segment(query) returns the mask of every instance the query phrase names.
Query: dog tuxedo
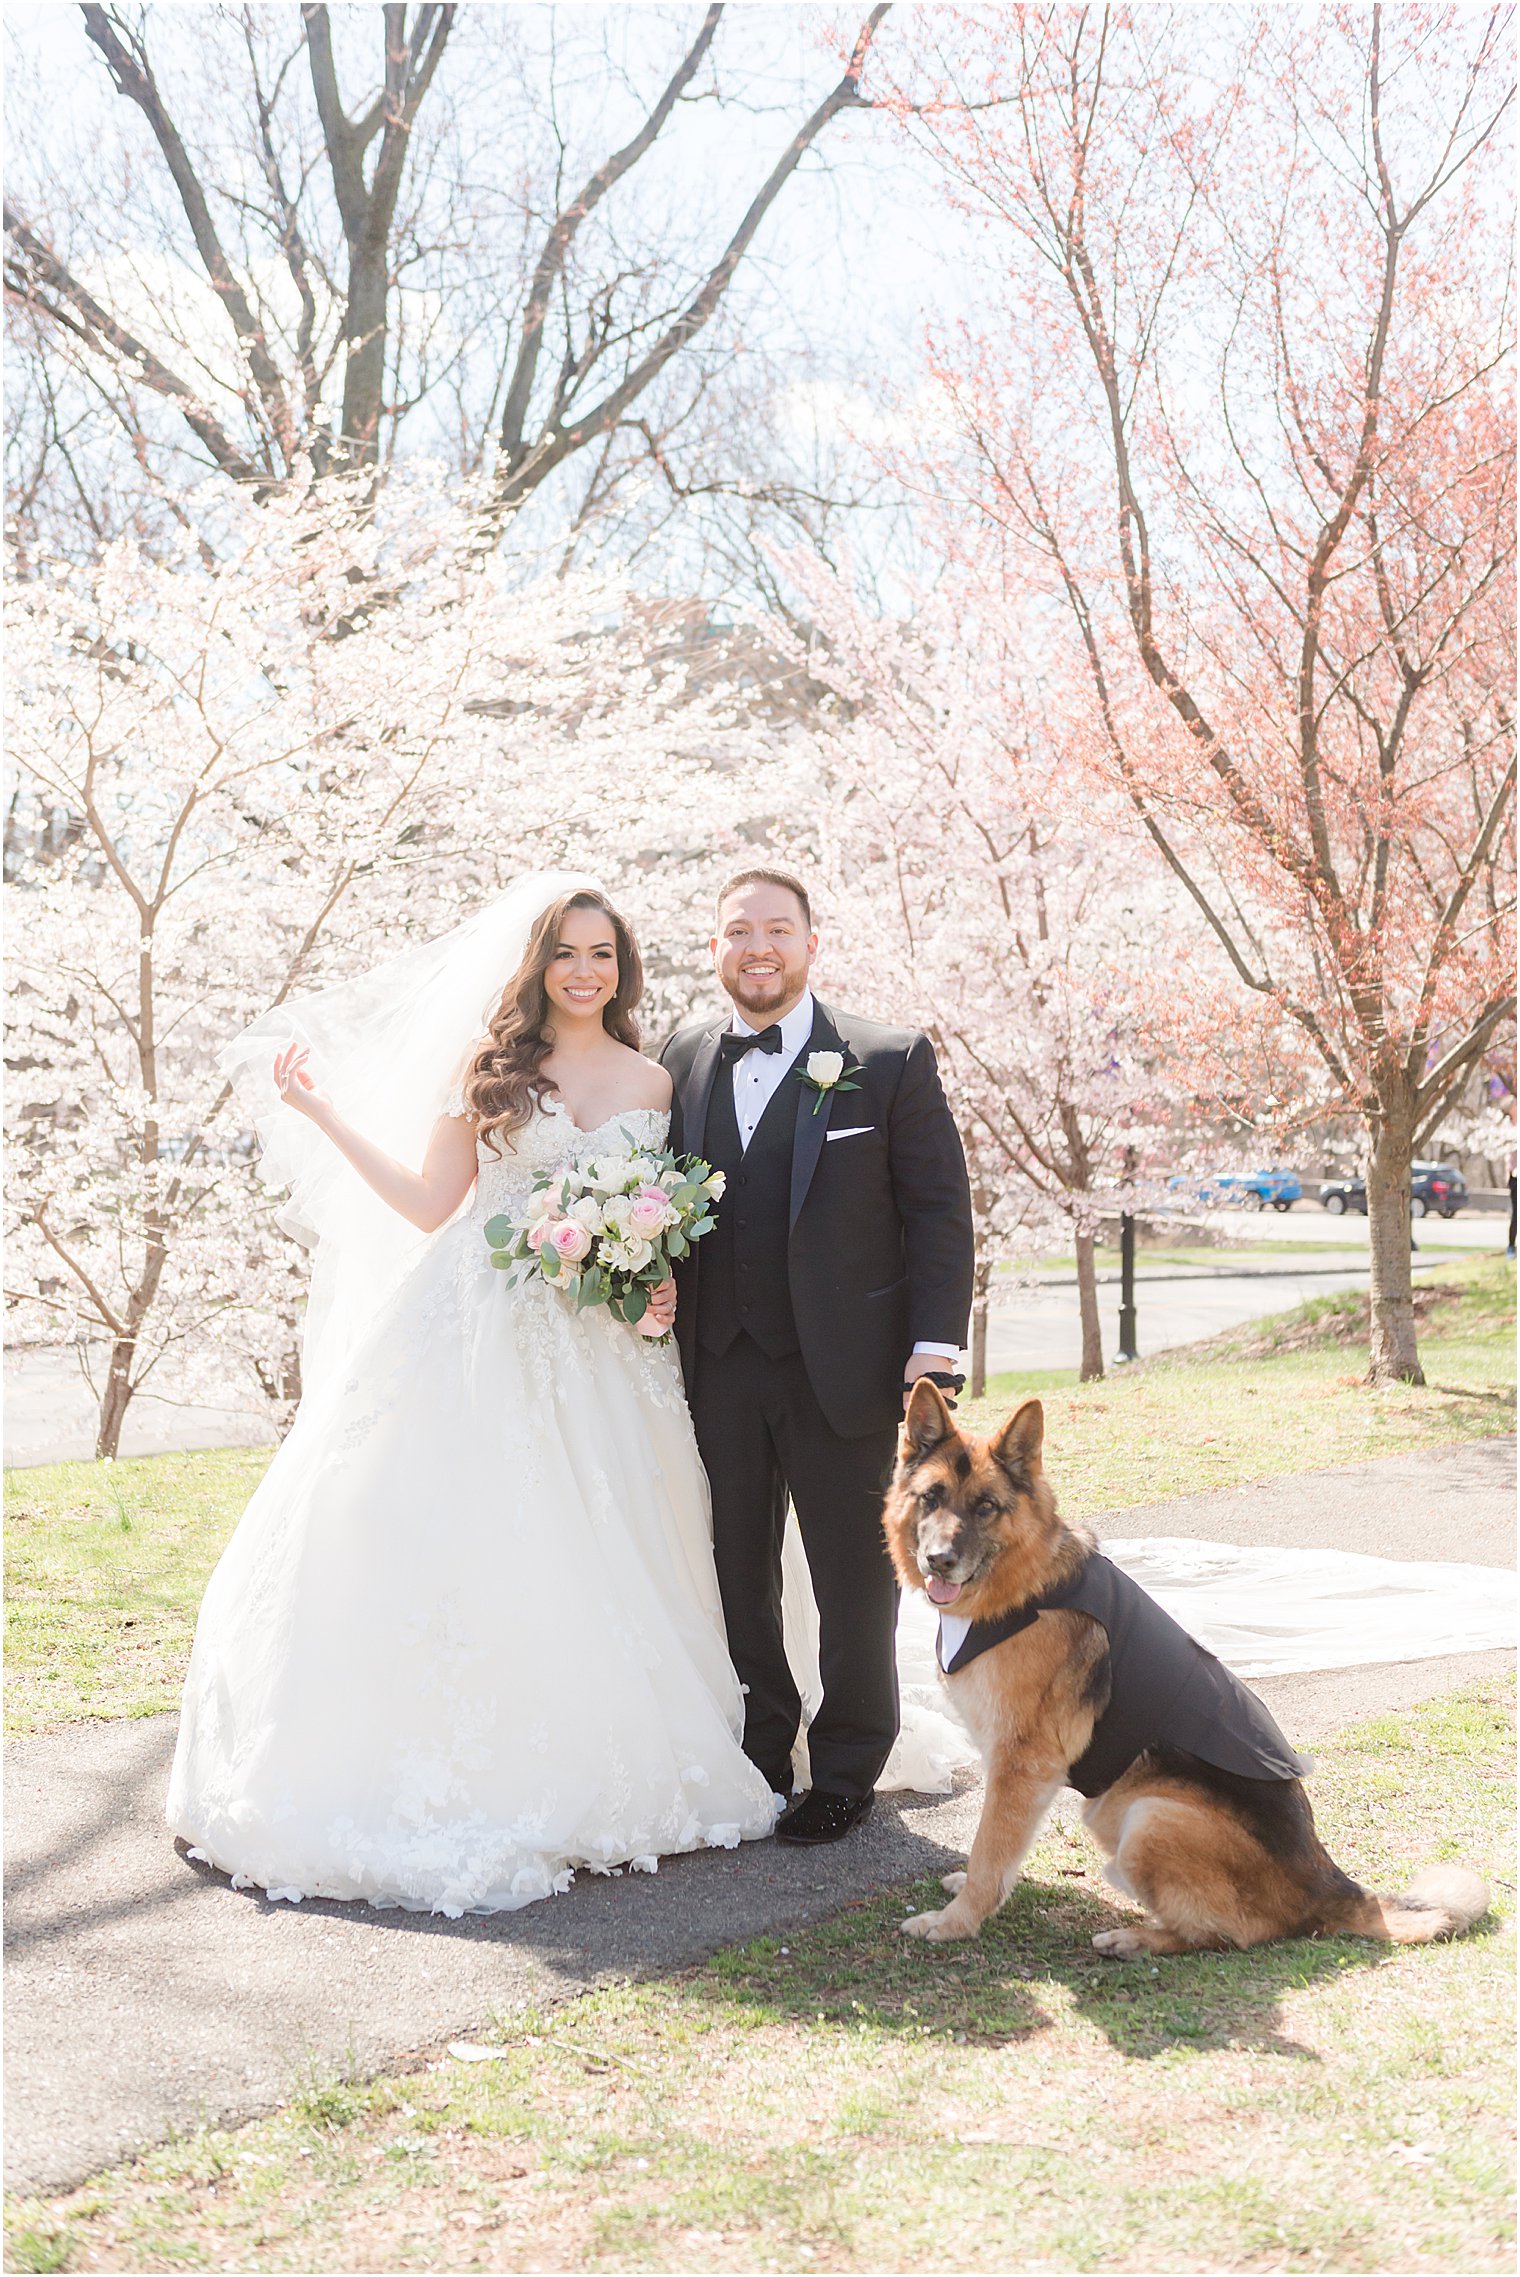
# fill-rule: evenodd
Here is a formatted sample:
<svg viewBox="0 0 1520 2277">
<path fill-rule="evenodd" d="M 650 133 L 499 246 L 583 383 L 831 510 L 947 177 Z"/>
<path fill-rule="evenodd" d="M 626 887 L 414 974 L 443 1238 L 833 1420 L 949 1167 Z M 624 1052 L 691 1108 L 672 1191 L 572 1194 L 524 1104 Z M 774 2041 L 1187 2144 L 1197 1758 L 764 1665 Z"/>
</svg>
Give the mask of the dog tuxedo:
<svg viewBox="0 0 1520 2277">
<path fill-rule="evenodd" d="M 1068 1783 L 1089 1799 L 1104 1792 L 1150 1747 L 1176 1748 L 1239 1777 L 1279 1781 L 1303 1778 L 1311 1767 L 1289 1745 L 1265 1707 L 1243 1683 L 1109 1559 L 1095 1553 L 1076 1574 L 1016 1608 L 984 1622 L 967 1622 L 942 1612 L 936 1653 L 943 1674 L 960 1674 L 976 1657 L 1033 1625 L 1043 1611 L 1063 1609 L 1081 1612 L 1100 1623 L 1108 1638 L 1110 1696 L 1082 1756 L 1067 1769 Z"/>
</svg>

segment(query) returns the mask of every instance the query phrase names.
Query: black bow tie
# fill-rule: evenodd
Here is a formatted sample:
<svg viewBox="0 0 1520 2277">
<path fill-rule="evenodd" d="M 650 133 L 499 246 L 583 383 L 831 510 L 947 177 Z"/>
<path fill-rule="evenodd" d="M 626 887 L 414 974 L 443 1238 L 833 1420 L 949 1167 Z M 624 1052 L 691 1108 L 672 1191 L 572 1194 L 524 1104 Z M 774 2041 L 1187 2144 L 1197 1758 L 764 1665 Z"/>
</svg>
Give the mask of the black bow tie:
<svg viewBox="0 0 1520 2277">
<path fill-rule="evenodd" d="M 720 1051 L 725 1064 L 736 1064 L 749 1050 L 758 1050 L 767 1053 L 779 1053 L 782 1048 L 782 1038 L 779 1026 L 773 1026 L 758 1033 L 725 1032 L 720 1039 Z"/>
</svg>

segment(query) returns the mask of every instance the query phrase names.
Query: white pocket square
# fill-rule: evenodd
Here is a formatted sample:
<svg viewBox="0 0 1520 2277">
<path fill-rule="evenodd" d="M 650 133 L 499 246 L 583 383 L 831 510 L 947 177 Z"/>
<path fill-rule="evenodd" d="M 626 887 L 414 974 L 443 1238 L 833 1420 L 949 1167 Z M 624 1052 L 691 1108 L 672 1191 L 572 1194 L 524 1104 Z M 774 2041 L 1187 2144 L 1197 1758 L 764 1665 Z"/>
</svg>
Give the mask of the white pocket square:
<svg viewBox="0 0 1520 2277">
<path fill-rule="evenodd" d="M 826 1134 L 827 1143 L 860 1135 L 865 1135 L 874 1130 L 876 1126 L 853 1126 L 846 1128 L 829 1130 Z"/>
</svg>

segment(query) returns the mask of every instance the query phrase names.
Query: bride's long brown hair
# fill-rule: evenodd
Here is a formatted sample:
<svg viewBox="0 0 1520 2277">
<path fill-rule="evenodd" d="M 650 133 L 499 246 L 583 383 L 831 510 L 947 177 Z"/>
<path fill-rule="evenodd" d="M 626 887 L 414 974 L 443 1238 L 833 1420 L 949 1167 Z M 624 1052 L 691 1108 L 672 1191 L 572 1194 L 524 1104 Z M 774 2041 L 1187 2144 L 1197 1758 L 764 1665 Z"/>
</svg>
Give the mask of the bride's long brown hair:
<svg viewBox="0 0 1520 2277">
<path fill-rule="evenodd" d="M 556 1087 L 541 1069 L 553 1043 L 546 1031 L 551 1009 L 543 978 L 557 951 L 562 925 L 571 909 L 602 911 L 612 925 L 618 965 L 617 990 L 602 1011 L 605 1032 L 634 1051 L 640 1049 L 640 1031 L 633 1014 L 644 992 L 642 961 L 633 931 L 618 911 L 595 889 L 579 889 L 558 899 L 535 921 L 520 965 L 508 982 L 488 1023 L 487 1033 L 468 1063 L 462 1085 L 465 1113 L 477 1120 L 478 1132 L 499 1153 L 498 1139 L 509 1137 L 529 1122 L 536 1103 Z"/>
</svg>

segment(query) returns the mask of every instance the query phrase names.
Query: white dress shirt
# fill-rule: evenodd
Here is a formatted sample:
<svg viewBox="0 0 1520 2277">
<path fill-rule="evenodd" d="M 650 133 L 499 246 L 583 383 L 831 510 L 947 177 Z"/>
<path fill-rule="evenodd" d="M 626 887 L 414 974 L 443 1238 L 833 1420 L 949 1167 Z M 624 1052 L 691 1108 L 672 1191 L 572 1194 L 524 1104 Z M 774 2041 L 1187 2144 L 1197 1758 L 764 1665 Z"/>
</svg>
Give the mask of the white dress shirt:
<svg viewBox="0 0 1520 2277">
<path fill-rule="evenodd" d="M 812 1034 L 817 1003 L 807 989 L 801 998 L 780 1020 L 781 1048 L 776 1052 L 748 1051 L 732 1068 L 733 1097 L 741 1149 L 746 1150 L 767 1107 L 801 1057 Z M 927 1354 L 958 1362 L 959 1348 L 931 1342 L 917 1342 L 913 1348 L 914 1355 Z M 730 1030 L 737 1034 L 754 1034 L 758 1032 L 734 1010 Z"/>
<path fill-rule="evenodd" d="M 748 1051 L 733 1067 L 733 1096 L 741 1148 L 746 1150 L 765 1111 L 807 1046 L 814 1024 L 816 1005 L 811 992 L 805 990 L 800 1000 L 780 1019 L 781 1047 L 777 1052 Z M 759 1033 L 735 1011 L 731 1021 L 731 1032 L 743 1035 Z"/>
</svg>

